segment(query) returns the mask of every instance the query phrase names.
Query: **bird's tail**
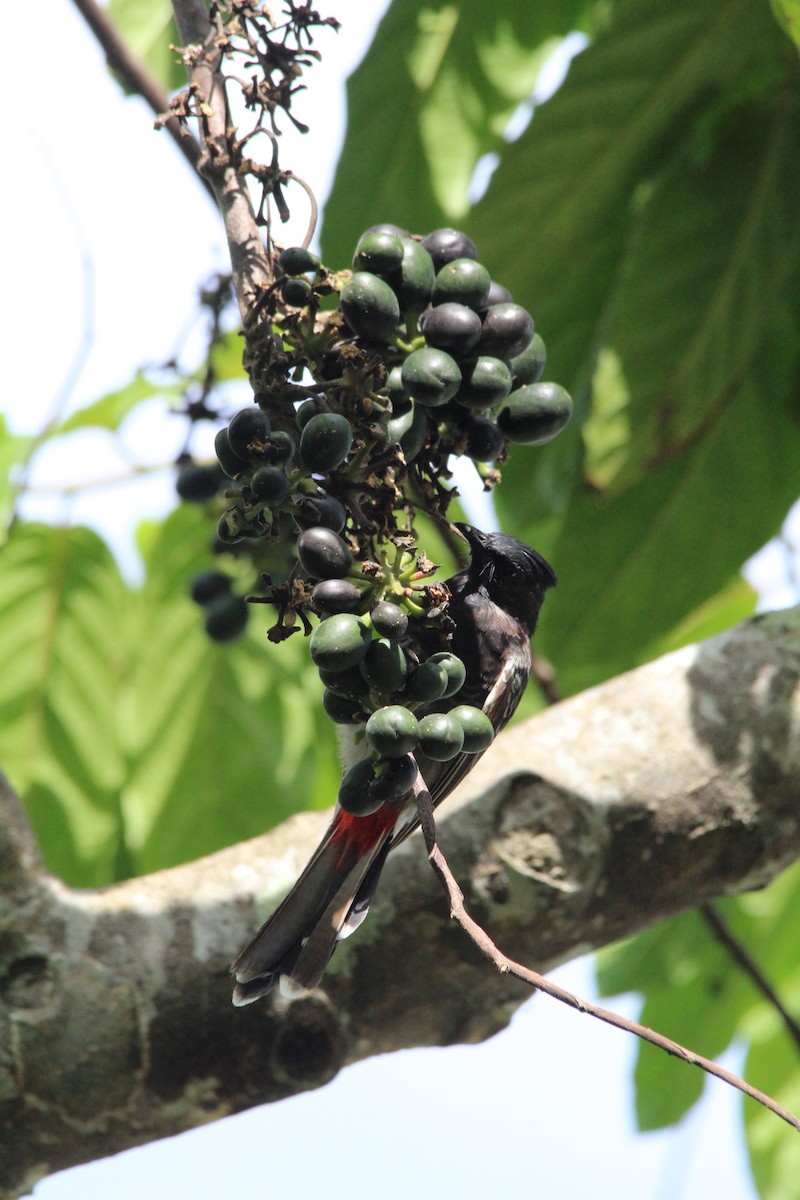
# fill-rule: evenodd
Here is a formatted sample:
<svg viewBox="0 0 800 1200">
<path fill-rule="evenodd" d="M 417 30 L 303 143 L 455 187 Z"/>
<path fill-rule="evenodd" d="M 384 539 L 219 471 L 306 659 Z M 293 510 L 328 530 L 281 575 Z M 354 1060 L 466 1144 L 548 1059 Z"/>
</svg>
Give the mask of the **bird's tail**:
<svg viewBox="0 0 800 1200">
<path fill-rule="evenodd" d="M 355 817 L 338 809 L 322 841 L 295 885 L 231 966 L 235 979 L 233 1003 L 238 1006 L 246 1005 L 269 992 L 282 976 L 298 987 L 311 988 L 318 984 L 339 940 L 354 930 L 365 917 L 390 845 L 398 812 L 385 805 L 371 816 Z"/>
</svg>

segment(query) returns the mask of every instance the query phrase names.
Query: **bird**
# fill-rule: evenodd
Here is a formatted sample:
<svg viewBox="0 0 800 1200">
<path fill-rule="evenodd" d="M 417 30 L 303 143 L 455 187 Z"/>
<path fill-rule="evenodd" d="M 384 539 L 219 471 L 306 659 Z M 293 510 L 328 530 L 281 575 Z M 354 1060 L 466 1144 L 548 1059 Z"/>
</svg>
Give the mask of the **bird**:
<svg viewBox="0 0 800 1200">
<path fill-rule="evenodd" d="M 241 1007 L 267 994 L 278 984 L 289 995 L 318 986 L 338 942 L 356 929 L 365 918 L 388 853 L 408 837 L 419 823 L 414 793 L 387 802 L 369 815 L 355 816 L 337 805 L 324 837 L 292 889 L 232 964 L 234 978 L 233 1003 Z M 489 718 L 496 734 L 510 720 L 523 694 L 531 671 L 531 642 L 546 591 L 556 585 L 556 576 L 543 556 L 512 535 L 488 532 L 460 522 L 454 525 L 470 546 L 470 558 L 465 568 L 446 581 L 450 592 L 448 613 L 453 623 L 451 649 L 464 663 L 467 677 L 456 695 L 430 706 L 437 712 L 465 703 L 481 709 Z M 460 753 L 446 762 L 434 761 L 415 751 L 418 778 L 429 792 L 433 808 L 442 802 L 471 769 L 481 754 Z"/>
</svg>

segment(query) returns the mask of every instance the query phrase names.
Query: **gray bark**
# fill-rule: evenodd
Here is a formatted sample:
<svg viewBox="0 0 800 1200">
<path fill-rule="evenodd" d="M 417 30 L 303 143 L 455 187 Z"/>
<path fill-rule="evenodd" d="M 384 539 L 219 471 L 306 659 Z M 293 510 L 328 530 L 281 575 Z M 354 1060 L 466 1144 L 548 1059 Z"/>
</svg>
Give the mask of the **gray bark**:
<svg viewBox="0 0 800 1200">
<path fill-rule="evenodd" d="M 337 953 L 322 990 L 290 1002 L 279 997 L 238 1011 L 230 1003 L 228 964 L 300 870 L 326 825 L 326 814 L 301 814 L 268 835 L 191 864 L 95 892 L 73 891 L 45 872 L 20 804 L 6 786 L 0 793 L 0 1196 L 18 1196 L 45 1174 L 177 1132 L 230 1113 L 326 1083 L 346 1063 L 401 1047 L 481 1041 L 503 1027 L 528 990 L 495 972 L 451 921 L 417 835 L 390 857 L 370 919 Z M 464 889 L 468 907 L 505 952 L 541 971 L 715 897 L 763 887 L 800 854 L 800 610 L 753 619 L 723 637 L 677 652 L 557 706 L 505 732 L 440 813 L 441 843 Z"/>
</svg>

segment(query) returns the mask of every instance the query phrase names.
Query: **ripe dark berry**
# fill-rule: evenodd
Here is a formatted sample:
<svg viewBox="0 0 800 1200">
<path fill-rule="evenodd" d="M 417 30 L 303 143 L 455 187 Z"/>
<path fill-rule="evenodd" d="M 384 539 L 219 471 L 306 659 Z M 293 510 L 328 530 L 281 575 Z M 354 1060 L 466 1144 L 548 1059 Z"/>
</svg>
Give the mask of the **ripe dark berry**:
<svg viewBox="0 0 800 1200">
<path fill-rule="evenodd" d="M 314 526 L 322 526 L 339 533 L 343 530 L 347 514 L 342 504 L 336 498 L 323 494 L 309 496 L 302 496 L 297 500 L 295 519 L 300 526 L 307 528 Z"/>
<path fill-rule="evenodd" d="M 231 479 L 236 479 L 246 466 L 239 457 L 232 450 L 228 437 L 228 430 L 225 428 L 218 431 L 215 437 L 215 452 L 222 471 Z"/>
<path fill-rule="evenodd" d="M 207 605 L 205 611 L 204 627 L 209 637 L 218 642 L 226 642 L 238 638 L 244 631 L 247 624 L 249 613 L 248 605 L 241 596 L 229 593 L 218 596 Z"/>
<path fill-rule="evenodd" d="M 199 605 L 205 605 L 218 596 L 230 591 L 232 581 L 230 576 L 223 572 L 212 570 L 207 570 L 197 574 L 191 581 L 189 592 L 191 599 Z"/>
<path fill-rule="evenodd" d="M 315 527 L 303 531 L 299 536 L 297 544 L 298 556 L 303 567 L 311 577 L 319 580 L 328 579 L 341 579 L 346 575 L 352 564 L 352 555 L 345 542 L 332 530 L 322 527 Z"/>
<path fill-rule="evenodd" d="M 250 487 L 254 500 L 270 507 L 277 507 L 281 505 L 288 495 L 290 488 L 289 480 L 284 471 L 278 467 L 272 466 L 264 466 L 254 472 L 250 482 Z"/>
<path fill-rule="evenodd" d="M 477 259 L 477 251 L 475 245 L 467 235 L 451 228 L 441 228 L 429 234 L 422 239 L 422 245 L 432 257 L 436 271 L 447 263 L 459 258 Z"/>
<path fill-rule="evenodd" d="M 311 603 L 315 611 L 326 615 L 341 612 L 352 612 L 359 606 L 361 599 L 361 591 L 355 584 L 341 578 L 335 579 L 325 579 L 317 583 L 311 591 Z"/>
<path fill-rule="evenodd" d="M 193 463 L 188 463 L 180 468 L 178 474 L 176 482 L 176 490 L 180 498 L 188 502 L 201 503 L 212 498 L 220 490 L 223 483 L 224 477 L 218 465 L 211 466 Z"/>
<path fill-rule="evenodd" d="M 401 639 L 406 633 L 408 626 L 408 615 L 399 605 L 389 601 L 382 601 L 373 607 L 370 614 L 373 627 L 380 636 L 396 640 Z"/>
<path fill-rule="evenodd" d="M 232 452 L 244 462 L 258 461 L 266 457 L 268 450 L 268 441 L 271 429 L 267 416 L 258 406 L 252 405 L 236 413 L 228 426 L 228 439 Z"/>
<path fill-rule="evenodd" d="M 466 356 L 478 342 L 482 331 L 481 319 L 475 311 L 463 304 L 452 302 L 446 302 L 426 310 L 420 322 L 420 327 L 429 346 L 445 350 L 458 358 Z"/>
<path fill-rule="evenodd" d="M 477 352 L 482 355 L 492 355 L 507 361 L 520 354 L 529 345 L 534 333 L 534 323 L 530 313 L 519 305 L 512 303 L 501 303 L 488 308 L 483 315 L 483 328 L 481 338 L 477 346 Z"/>
<path fill-rule="evenodd" d="M 281 296 L 286 303 L 294 307 L 304 307 L 308 305 L 312 295 L 312 286 L 304 277 L 285 279 L 281 285 Z"/>
</svg>

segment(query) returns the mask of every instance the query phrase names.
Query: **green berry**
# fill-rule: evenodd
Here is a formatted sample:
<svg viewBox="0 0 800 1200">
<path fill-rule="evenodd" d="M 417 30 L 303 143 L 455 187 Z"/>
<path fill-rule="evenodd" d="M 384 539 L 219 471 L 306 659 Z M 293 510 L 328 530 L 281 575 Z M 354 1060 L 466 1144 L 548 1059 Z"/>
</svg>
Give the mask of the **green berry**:
<svg viewBox="0 0 800 1200">
<path fill-rule="evenodd" d="M 470 258 L 458 258 L 446 263 L 436 275 L 432 297 L 433 304 L 437 305 L 447 302 L 459 303 L 477 311 L 485 308 L 491 282 L 490 274 L 483 265 Z"/>
<path fill-rule="evenodd" d="M 311 636 L 309 645 L 312 659 L 316 666 L 325 670 L 342 671 L 357 665 L 365 655 L 371 642 L 370 630 L 353 614 L 339 613 L 326 618 L 316 627 Z"/>
<path fill-rule="evenodd" d="M 353 433 L 349 422 L 342 414 L 330 413 L 322 413 L 312 417 L 303 429 L 300 442 L 300 456 L 302 464 L 312 471 L 322 473 L 336 468 L 346 459 L 352 445 Z"/>
<path fill-rule="evenodd" d="M 546 366 L 547 354 L 545 343 L 539 334 L 535 333 L 528 347 L 510 361 L 509 365 L 511 369 L 515 387 L 536 383 L 540 380 Z"/>
<path fill-rule="evenodd" d="M 448 676 L 444 667 L 441 663 L 428 660 L 418 665 L 410 675 L 406 688 L 406 694 L 411 701 L 427 702 L 441 699 L 445 694 L 448 684 Z"/>
<path fill-rule="evenodd" d="M 447 680 L 444 696 L 449 697 L 458 692 L 464 684 L 466 676 L 466 669 L 462 660 L 451 652 L 440 652 L 431 656 L 429 661 L 439 665 L 444 669 Z"/>
<path fill-rule="evenodd" d="M 419 748 L 425 756 L 435 761 L 449 761 L 462 750 L 464 741 L 464 732 L 461 724 L 448 713 L 431 713 L 419 722 Z"/>
<path fill-rule="evenodd" d="M 370 687 L 380 696 L 390 696 L 401 688 L 405 680 L 407 672 L 407 661 L 402 647 L 386 638 L 380 638 L 373 641 L 359 667 L 361 674 Z"/>
<path fill-rule="evenodd" d="M 360 702 L 362 706 L 369 701 L 369 689 L 357 665 L 342 671 L 333 671 L 320 668 L 318 673 L 322 682 L 328 690 L 346 699 Z"/>
<path fill-rule="evenodd" d="M 374 778 L 375 763 L 372 759 L 367 758 L 356 762 L 345 774 L 339 787 L 338 802 L 343 810 L 355 816 L 367 816 L 381 808 L 383 800 L 370 795 L 370 786 Z"/>
<path fill-rule="evenodd" d="M 285 279 L 281 285 L 281 295 L 285 303 L 294 307 L 306 307 L 311 299 L 313 289 L 309 281 L 302 277 Z"/>
<path fill-rule="evenodd" d="M 303 247 L 288 247 L 280 253 L 278 260 L 279 265 L 287 275 L 294 276 L 316 271 L 320 265 L 320 258 Z"/>
<path fill-rule="evenodd" d="M 406 236 L 402 239 L 403 249 L 403 259 L 398 271 L 393 272 L 388 278 L 398 297 L 400 309 L 403 313 L 418 313 L 426 308 L 431 298 L 435 277 L 435 270 L 432 258 L 420 243 Z"/>
<path fill-rule="evenodd" d="M 461 363 L 462 383 L 456 396 L 457 402 L 471 409 L 484 410 L 500 403 L 510 392 L 512 384 L 512 375 L 509 366 L 500 359 L 489 356 L 482 356 L 467 363 Z"/>
<path fill-rule="evenodd" d="M 177 493 L 180 498 L 188 502 L 201 503 L 214 497 L 221 488 L 222 476 L 218 465 L 211 466 L 193 463 L 187 463 L 179 469 L 176 484 Z"/>
<path fill-rule="evenodd" d="M 428 407 L 437 407 L 444 404 L 456 394 L 461 383 L 461 372 L 455 360 L 444 351 L 426 347 L 417 350 L 408 355 L 402 367 L 402 378 L 404 386 L 417 402 Z"/>
<path fill-rule="evenodd" d="M 449 715 L 461 725 L 464 734 L 463 751 L 469 754 L 482 753 L 490 746 L 494 738 L 494 731 L 490 719 L 481 709 L 468 705 L 460 705 L 450 711 Z"/>
<path fill-rule="evenodd" d="M 389 284 L 370 272 L 359 271 L 344 285 L 341 295 L 341 310 L 349 327 L 359 336 L 372 341 L 389 342 L 394 337 L 400 317 L 400 309 L 397 297 Z"/>
<path fill-rule="evenodd" d="M 398 640 L 405 636 L 408 626 L 408 615 L 399 605 L 389 601 L 381 601 L 372 608 L 370 615 L 373 627 L 380 636 L 394 640 Z"/>
<path fill-rule="evenodd" d="M 325 689 L 322 699 L 323 709 L 331 720 L 337 724 L 356 724 L 363 723 L 364 717 L 363 706 L 356 701 L 344 698 L 330 689 Z"/>
<path fill-rule="evenodd" d="M 419 737 L 419 725 L 415 716 L 406 707 L 399 705 L 390 705 L 379 709 L 370 717 L 366 725 L 366 735 L 368 743 L 375 752 L 386 757 L 399 757 L 408 753 L 416 747 Z"/>
<path fill-rule="evenodd" d="M 396 270 L 401 266 L 404 254 L 403 242 L 401 236 L 388 232 L 373 231 L 363 235 L 358 244 L 353 261 L 354 270 L 382 274 Z"/>
<path fill-rule="evenodd" d="M 514 442 L 529 445 L 546 443 L 556 437 L 569 422 L 572 412 L 572 399 L 562 386 L 551 382 L 539 382 L 517 389 L 509 395 L 497 418 L 498 425 L 508 439 Z"/>
<path fill-rule="evenodd" d="M 301 403 L 295 411 L 295 419 L 298 429 L 302 431 L 311 418 L 323 412 L 317 399 L 310 398 Z"/>
</svg>

